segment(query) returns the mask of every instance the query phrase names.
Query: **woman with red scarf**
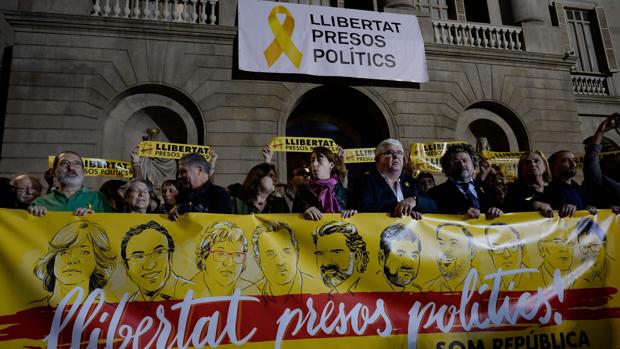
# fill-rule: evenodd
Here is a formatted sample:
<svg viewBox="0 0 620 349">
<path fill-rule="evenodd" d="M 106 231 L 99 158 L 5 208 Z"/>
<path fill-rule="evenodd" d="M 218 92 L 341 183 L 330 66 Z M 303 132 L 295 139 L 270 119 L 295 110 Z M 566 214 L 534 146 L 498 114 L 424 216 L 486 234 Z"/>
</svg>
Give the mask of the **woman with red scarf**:
<svg viewBox="0 0 620 349">
<path fill-rule="evenodd" d="M 322 217 L 322 213 L 342 213 L 342 218 L 349 218 L 358 211 L 348 209 L 347 191 L 342 184 L 340 180 L 339 174 L 344 172 L 344 166 L 340 158 L 330 150 L 324 147 L 317 147 L 312 150 L 310 161 L 310 178 L 306 184 L 299 188 L 294 200 L 292 212 L 297 213 L 303 213 L 304 218 L 310 220 L 320 220 Z"/>
</svg>

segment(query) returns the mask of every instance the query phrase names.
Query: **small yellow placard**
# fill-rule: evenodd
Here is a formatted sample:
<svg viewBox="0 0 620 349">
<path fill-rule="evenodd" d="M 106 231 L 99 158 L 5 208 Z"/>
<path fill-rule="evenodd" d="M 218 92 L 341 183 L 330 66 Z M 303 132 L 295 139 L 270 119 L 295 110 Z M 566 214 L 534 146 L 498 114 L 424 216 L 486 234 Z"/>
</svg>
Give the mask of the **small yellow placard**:
<svg viewBox="0 0 620 349">
<path fill-rule="evenodd" d="M 415 156 L 429 157 L 433 157 L 437 156 L 440 157 L 444 154 L 449 146 L 455 144 L 468 144 L 464 141 L 451 141 L 449 142 L 439 142 L 419 143 L 415 143 L 411 144 L 410 148 L 411 158 Z"/>
<path fill-rule="evenodd" d="M 179 159 L 186 154 L 193 153 L 197 153 L 203 155 L 207 160 L 211 160 L 210 150 L 209 146 L 172 143 L 151 141 L 144 141 L 139 144 L 139 155 L 146 157 L 162 158 L 175 159 Z"/>
<path fill-rule="evenodd" d="M 355 148 L 351 149 L 344 149 L 344 163 L 370 163 L 375 162 L 374 148 Z"/>
<path fill-rule="evenodd" d="M 301 137 L 273 137 L 269 145 L 272 151 L 277 152 L 312 152 L 312 149 L 320 146 L 328 148 L 333 152 L 337 154 L 338 150 L 338 146 L 334 140 L 327 138 Z"/>
<path fill-rule="evenodd" d="M 131 163 L 126 161 L 112 160 L 93 158 L 87 158 L 82 158 L 84 172 L 85 176 L 100 177 L 113 177 L 129 179 L 133 178 L 133 168 Z M 53 163 L 55 156 L 48 156 L 48 164 L 49 168 L 53 168 Z"/>
</svg>

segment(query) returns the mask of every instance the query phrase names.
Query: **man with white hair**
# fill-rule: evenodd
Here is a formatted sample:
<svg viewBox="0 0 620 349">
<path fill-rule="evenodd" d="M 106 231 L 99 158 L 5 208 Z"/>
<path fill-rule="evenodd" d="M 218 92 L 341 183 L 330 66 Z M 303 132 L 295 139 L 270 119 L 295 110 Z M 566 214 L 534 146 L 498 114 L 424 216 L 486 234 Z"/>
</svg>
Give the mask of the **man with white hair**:
<svg viewBox="0 0 620 349">
<path fill-rule="evenodd" d="M 17 176 L 11 180 L 11 185 L 15 190 L 18 201 L 18 207 L 23 209 L 27 209 L 34 200 L 41 196 L 42 188 L 40 181 L 36 177 L 26 174 L 22 174 Z"/>
<path fill-rule="evenodd" d="M 35 216 L 43 216 L 49 211 L 67 211 L 72 212 L 77 216 L 82 216 L 90 213 L 113 212 L 112 208 L 103 193 L 88 190 L 83 184 L 84 178 L 84 171 L 82 159 L 80 155 L 71 151 L 65 151 L 58 154 L 54 159 L 53 164 L 54 176 L 58 183 L 58 188 L 54 188 L 51 193 L 40 197 L 33 201 L 30 207 L 28 208 L 29 212 Z"/>
<path fill-rule="evenodd" d="M 411 216 L 416 219 L 421 219 L 420 213 L 435 213 L 437 209 L 435 202 L 423 191 L 419 187 L 416 181 L 411 177 L 404 174 L 403 170 L 405 159 L 405 154 L 401 142 L 395 139 L 386 139 L 379 143 L 375 151 L 375 158 L 376 168 L 364 176 L 358 188 L 359 194 L 357 209 L 361 212 L 388 212 L 395 216 Z"/>
</svg>

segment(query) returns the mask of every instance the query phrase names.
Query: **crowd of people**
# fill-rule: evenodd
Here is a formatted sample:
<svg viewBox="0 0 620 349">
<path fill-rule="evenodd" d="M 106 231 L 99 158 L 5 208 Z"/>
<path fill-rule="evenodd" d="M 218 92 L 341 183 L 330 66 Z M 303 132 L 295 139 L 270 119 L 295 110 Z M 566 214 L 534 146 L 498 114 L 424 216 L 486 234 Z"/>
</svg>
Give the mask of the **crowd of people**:
<svg viewBox="0 0 620 349">
<path fill-rule="evenodd" d="M 53 166 L 44 176 L 49 188 L 43 195 L 43 186 L 37 177 L 26 174 L 0 180 L 0 207 L 26 209 L 34 216 L 42 216 L 51 211 L 69 211 L 79 216 L 97 212 L 164 213 L 173 221 L 189 212 L 248 214 L 259 213 L 299 213 L 309 220 L 320 220 L 325 213 L 339 213 L 346 219 L 360 212 L 385 212 L 397 217 L 406 216 L 421 220 L 422 214 L 433 213 L 463 215 L 465 219 L 477 218 L 484 214 L 487 219 L 494 219 L 507 212 L 537 211 L 545 217 L 572 216 L 576 210 L 586 210 L 593 214 L 600 208 L 611 208 L 613 212 L 620 213 L 620 160 L 619 156 L 599 157 L 605 132 L 617 128 L 617 112 L 601 123 L 585 150 L 582 185 L 574 181 L 577 171 L 575 153 L 560 149 L 547 158 L 540 150 L 525 151 L 518 162 L 518 176 L 514 182 L 506 183 L 504 176 L 468 144 L 449 145 L 440 162 L 447 180 L 437 186 L 431 173 L 419 171 L 414 178 L 406 169 L 406 154 L 402 143 L 395 139 L 387 139 L 379 143 L 375 150 L 375 167 L 359 179 L 348 181 L 342 150 L 336 154 L 326 147 L 314 147 L 306 165 L 294 168 L 286 183 L 277 183 L 277 168 L 271 163 L 272 153 L 267 145 L 263 150 L 263 162 L 251 168 L 243 182 L 223 188 L 213 183 L 214 165 L 202 155 L 193 153 L 184 155 L 177 163 L 177 178 L 163 181 L 160 198 L 150 182 L 142 178 L 136 154 L 132 154 L 135 178 L 128 182 L 116 179 L 105 182 L 97 192 L 84 187 L 84 170 L 81 155 L 72 151 L 63 151 L 54 158 Z"/>
</svg>

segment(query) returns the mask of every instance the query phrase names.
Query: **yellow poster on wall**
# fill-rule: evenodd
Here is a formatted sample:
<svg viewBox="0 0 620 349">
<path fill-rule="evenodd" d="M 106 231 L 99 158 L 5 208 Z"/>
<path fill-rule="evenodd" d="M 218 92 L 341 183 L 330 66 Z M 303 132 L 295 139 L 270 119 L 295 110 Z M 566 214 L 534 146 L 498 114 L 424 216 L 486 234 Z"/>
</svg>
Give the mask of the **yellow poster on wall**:
<svg viewBox="0 0 620 349">
<path fill-rule="evenodd" d="M 0 246 L 0 297 L 0 348 L 201 348 L 205 347 L 292 348 L 537 348 L 617 348 L 620 344 L 620 311 L 618 262 L 620 218 L 603 209 L 596 217 L 580 211 L 574 218 L 546 219 L 535 213 L 509 214 L 491 222 L 483 219 L 465 221 L 456 216 L 426 215 L 419 221 L 380 214 L 359 214 L 345 220 L 332 213 L 317 222 L 304 220 L 298 215 L 234 215 L 190 214 L 173 223 L 161 215 L 121 214 L 94 214 L 80 218 L 67 213 L 51 213 L 39 219 L 19 210 L 0 210 L 0 231 L 7 238 Z"/>
</svg>

